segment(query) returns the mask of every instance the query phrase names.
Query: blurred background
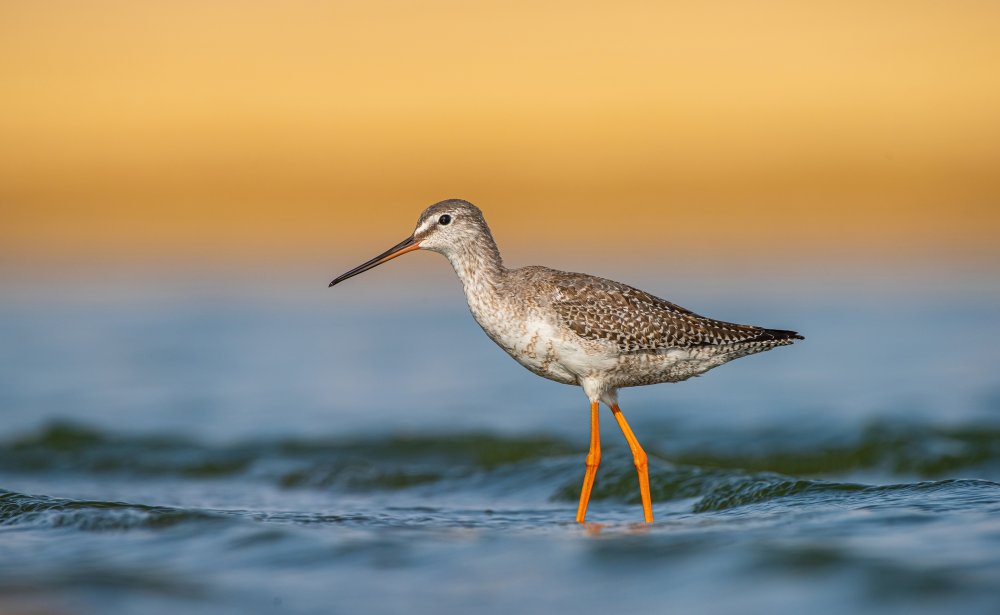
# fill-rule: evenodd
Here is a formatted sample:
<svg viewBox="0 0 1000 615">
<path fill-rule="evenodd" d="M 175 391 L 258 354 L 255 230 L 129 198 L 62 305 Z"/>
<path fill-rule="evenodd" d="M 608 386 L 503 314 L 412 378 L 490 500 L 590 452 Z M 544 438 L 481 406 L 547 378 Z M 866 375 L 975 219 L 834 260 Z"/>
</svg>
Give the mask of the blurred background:
<svg viewBox="0 0 1000 615">
<path fill-rule="evenodd" d="M 997 612 L 1000 425 L 1000 3 L 990 1 L 680 2 L 226 1 L 0 1 L 0 533 L 0 611 L 247 613 L 283 605 L 295 612 L 413 611 L 587 612 L 669 605 L 688 611 Z M 639 518 L 631 457 L 606 418 L 606 451 L 590 514 L 609 523 L 602 540 L 581 541 L 572 520 L 587 441 L 586 400 L 579 391 L 534 377 L 492 345 L 474 323 L 447 262 L 418 252 L 328 290 L 329 280 L 407 237 L 423 207 L 456 196 L 482 207 L 509 266 L 540 264 L 618 279 L 715 318 L 801 331 L 807 339 L 683 383 L 623 391 L 622 407 L 651 457 L 658 524 L 637 538 L 627 524 Z"/>
<path fill-rule="evenodd" d="M 1000 161 L 1000 6 L 993 2 L 834 2 L 586 3 L 344 2 L 10 2 L 2 4 L 0 135 L 0 255 L 7 275 L 21 276 L 154 266 L 179 271 L 326 267 L 321 278 L 407 234 L 422 207 L 447 197 L 467 198 L 484 208 L 510 260 L 627 261 L 662 271 L 712 263 L 741 268 L 793 261 L 803 267 L 992 267 L 998 255 Z"/>
</svg>

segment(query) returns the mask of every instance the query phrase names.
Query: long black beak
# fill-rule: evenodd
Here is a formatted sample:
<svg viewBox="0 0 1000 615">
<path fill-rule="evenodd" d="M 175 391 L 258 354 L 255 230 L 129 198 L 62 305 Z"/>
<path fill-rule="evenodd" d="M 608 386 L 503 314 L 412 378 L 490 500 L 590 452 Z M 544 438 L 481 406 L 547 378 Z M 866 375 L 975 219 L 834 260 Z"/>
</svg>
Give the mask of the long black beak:
<svg viewBox="0 0 1000 615">
<path fill-rule="evenodd" d="M 401 255 L 419 248 L 419 242 L 411 236 L 385 252 L 339 276 L 329 283 L 329 288 L 347 279 L 364 272 Z"/>
</svg>

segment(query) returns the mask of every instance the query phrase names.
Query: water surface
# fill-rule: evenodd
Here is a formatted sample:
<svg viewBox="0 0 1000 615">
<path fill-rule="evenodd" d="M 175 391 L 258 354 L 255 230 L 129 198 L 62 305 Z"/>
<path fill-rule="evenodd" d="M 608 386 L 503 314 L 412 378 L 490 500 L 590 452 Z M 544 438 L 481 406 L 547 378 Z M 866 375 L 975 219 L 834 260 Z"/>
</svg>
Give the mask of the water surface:
<svg viewBox="0 0 1000 615">
<path fill-rule="evenodd" d="M 999 612 L 1000 603 L 1000 355 L 1000 296 L 990 288 L 963 292 L 804 293 L 791 301 L 754 293 L 689 292 L 672 298 L 713 316 L 801 330 L 807 341 L 735 362 L 689 382 L 623 391 L 621 405 L 649 454 L 656 524 L 643 527 L 632 460 L 609 414 L 603 416 L 605 450 L 586 527 L 572 523 L 587 444 L 587 401 L 579 389 L 541 380 L 514 363 L 484 337 L 454 293 L 441 302 L 338 303 L 311 288 L 297 299 L 213 294 L 8 301 L 0 314 L 0 610 L 69 613 L 141 613 L 658 612 Z"/>
</svg>

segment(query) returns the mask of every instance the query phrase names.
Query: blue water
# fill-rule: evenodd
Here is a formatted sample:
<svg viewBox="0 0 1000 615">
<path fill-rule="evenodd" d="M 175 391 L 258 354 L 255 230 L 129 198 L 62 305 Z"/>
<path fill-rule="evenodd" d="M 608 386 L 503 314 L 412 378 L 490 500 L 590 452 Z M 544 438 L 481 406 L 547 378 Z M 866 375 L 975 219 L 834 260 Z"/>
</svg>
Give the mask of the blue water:
<svg viewBox="0 0 1000 615">
<path fill-rule="evenodd" d="M 609 413 L 603 416 L 604 456 L 585 528 L 572 523 L 587 445 L 588 407 L 581 390 L 536 378 L 494 347 L 470 318 L 455 288 L 417 298 L 382 289 L 368 302 L 361 282 L 348 300 L 312 287 L 232 294 L 225 291 L 9 293 L 0 313 L 0 611 L 74 613 L 446 613 L 771 612 L 1000 613 L 1000 291 L 990 279 L 961 288 L 793 287 L 771 292 L 646 283 L 648 288 L 713 317 L 800 330 L 806 341 L 731 363 L 689 382 L 622 391 L 622 408 L 650 456 L 655 524 L 643 527 L 632 460 Z"/>
</svg>

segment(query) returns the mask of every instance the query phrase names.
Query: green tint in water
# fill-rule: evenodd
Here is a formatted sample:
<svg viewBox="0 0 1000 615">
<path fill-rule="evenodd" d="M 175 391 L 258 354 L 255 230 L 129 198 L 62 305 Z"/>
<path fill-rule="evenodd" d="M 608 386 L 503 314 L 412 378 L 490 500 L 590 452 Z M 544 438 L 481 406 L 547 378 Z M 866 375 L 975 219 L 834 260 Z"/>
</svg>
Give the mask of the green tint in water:
<svg viewBox="0 0 1000 615">
<path fill-rule="evenodd" d="M 986 426 L 933 427 L 879 423 L 868 426 L 856 441 L 836 444 L 819 444 L 809 441 L 797 447 L 793 438 L 784 438 L 762 453 L 752 447 L 746 451 L 687 451 L 671 457 L 678 462 L 701 466 L 777 472 L 793 475 L 828 475 L 864 470 L 876 470 L 887 474 L 930 478 L 972 472 L 976 475 L 1000 476 L 1000 429 Z"/>
</svg>

